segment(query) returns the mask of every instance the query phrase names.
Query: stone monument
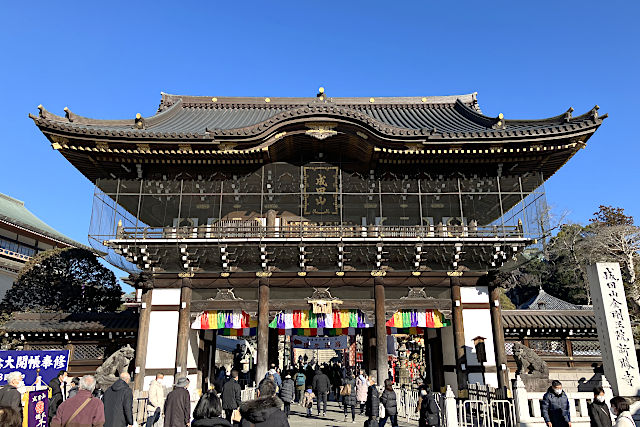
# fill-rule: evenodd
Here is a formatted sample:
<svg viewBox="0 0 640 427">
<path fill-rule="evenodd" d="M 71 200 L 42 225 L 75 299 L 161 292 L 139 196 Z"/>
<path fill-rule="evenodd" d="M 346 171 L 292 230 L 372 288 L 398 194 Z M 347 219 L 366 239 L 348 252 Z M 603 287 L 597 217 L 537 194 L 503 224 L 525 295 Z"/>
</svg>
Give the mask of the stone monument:
<svg viewBox="0 0 640 427">
<path fill-rule="evenodd" d="M 599 342 L 603 360 L 604 373 L 609 381 L 615 395 L 631 397 L 640 395 L 640 377 L 624 287 L 620 268 L 618 263 L 598 263 L 588 266 L 587 272 L 597 324 Z"/>
</svg>

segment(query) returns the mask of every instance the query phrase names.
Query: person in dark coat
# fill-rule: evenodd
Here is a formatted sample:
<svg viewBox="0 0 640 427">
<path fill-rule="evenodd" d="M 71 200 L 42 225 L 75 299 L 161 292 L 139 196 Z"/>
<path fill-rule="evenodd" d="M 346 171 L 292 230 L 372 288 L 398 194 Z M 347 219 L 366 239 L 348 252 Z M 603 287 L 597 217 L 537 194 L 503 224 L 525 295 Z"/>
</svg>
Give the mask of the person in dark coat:
<svg viewBox="0 0 640 427">
<path fill-rule="evenodd" d="M 165 418 L 164 423 L 164 427 L 184 427 L 188 425 L 190 421 L 190 397 L 188 389 L 189 381 L 187 377 L 182 377 L 177 380 L 173 390 L 166 397 L 164 408 Z"/>
<path fill-rule="evenodd" d="M 242 404 L 241 395 L 241 388 L 238 382 L 239 372 L 233 369 L 231 373 L 232 378 L 224 384 L 222 391 L 222 407 L 225 413 L 225 417 L 227 421 L 231 422 L 231 418 L 234 410 L 238 408 Z"/>
<path fill-rule="evenodd" d="M 369 375 L 368 383 L 369 385 L 367 395 L 367 400 L 365 406 L 365 415 L 368 417 L 370 426 L 374 426 L 377 425 L 379 416 L 379 409 L 380 399 L 378 390 L 375 383 L 375 379 Z"/>
<path fill-rule="evenodd" d="M 288 419 L 289 418 L 290 412 L 291 403 L 294 399 L 295 395 L 295 385 L 293 380 L 290 374 L 287 374 L 284 379 L 280 388 L 280 397 L 284 404 L 284 412 Z"/>
<path fill-rule="evenodd" d="M 541 410 L 545 423 L 550 427 L 568 427 L 571 421 L 570 416 L 569 401 L 567 396 L 563 389 L 560 381 L 554 380 L 551 386 L 545 394 L 541 403 Z"/>
<path fill-rule="evenodd" d="M 381 427 L 386 424 L 387 419 L 390 419 L 392 427 L 398 427 L 397 414 L 398 414 L 397 407 L 397 400 L 395 391 L 393 389 L 393 384 L 391 380 L 387 378 L 384 382 L 385 388 L 380 398 L 381 402 L 385 409 L 385 415 L 380 420 L 379 426 Z"/>
<path fill-rule="evenodd" d="M 425 427 L 440 426 L 440 408 L 436 400 L 436 395 L 431 391 L 429 387 L 425 386 L 420 388 L 420 397 L 416 408 L 416 412 L 419 412 L 419 427 Z"/>
<path fill-rule="evenodd" d="M 343 400 L 343 407 L 345 422 L 347 422 L 347 414 L 350 407 L 351 412 L 352 422 L 355 422 L 355 408 L 357 403 L 356 392 L 356 382 L 354 377 L 351 371 L 348 371 L 345 378 L 342 382 L 342 387 L 340 388 L 341 394 L 342 394 L 342 391 L 349 391 L 349 394 L 342 395 Z"/>
<path fill-rule="evenodd" d="M 63 402 L 66 395 L 66 385 L 67 371 L 63 370 L 58 372 L 58 376 L 50 381 L 48 385 L 50 398 L 49 399 L 49 406 L 48 411 L 50 420 L 55 416 L 58 406 Z"/>
<path fill-rule="evenodd" d="M 610 414 L 610 410 L 606 403 L 604 387 L 599 386 L 594 388 L 594 399 L 588 406 L 588 413 L 590 420 L 590 427 L 612 427 L 612 420 Z"/>
<path fill-rule="evenodd" d="M 211 390 L 202 395 L 195 408 L 193 414 L 194 421 L 192 422 L 191 427 L 217 427 L 215 426 L 231 427 L 232 424 L 227 420 L 221 417 L 222 413 L 222 404 L 220 399 L 214 390 Z"/>
<path fill-rule="evenodd" d="M 74 377 L 71 382 L 71 387 L 69 390 L 67 398 L 71 398 L 76 395 L 79 390 L 80 377 Z"/>
<path fill-rule="evenodd" d="M 124 372 L 116 382 L 104 392 L 103 400 L 105 412 L 105 420 L 104 427 L 124 427 L 133 425 L 133 415 L 132 411 L 133 405 L 133 394 L 131 388 L 129 387 L 130 377 L 128 373 Z"/>
<path fill-rule="evenodd" d="M 241 427 L 290 427 L 286 415 L 280 409 L 282 402 L 276 395 L 276 386 L 275 382 L 269 379 L 263 379 L 260 383 L 257 390 L 258 398 L 244 403 L 240 406 L 240 411 L 242 418 Z"/>
<path fill-rule="evenodd" d="M 326 416 L 327 400 L 328 394 L 331 389 L 331 383 L 329 377 L 322 371 L 319 369 L 317 369 L 312 382 L 312 388 L 316 396 L 317 400 L 317 405 L 318 417 L 321 413 L 321 402 L 323 405 L 322 416 Z"/>
<path fill-rule="evenodd" d="M 7 379 L 7 384 L 0 388 L 0 407 L 9 407 L 22 413 L 22 406 L 21 395 L 17 388 L 20 384 L 22 380 L 22 374 L 17 371 L 8 374 Z"/>
</svg>

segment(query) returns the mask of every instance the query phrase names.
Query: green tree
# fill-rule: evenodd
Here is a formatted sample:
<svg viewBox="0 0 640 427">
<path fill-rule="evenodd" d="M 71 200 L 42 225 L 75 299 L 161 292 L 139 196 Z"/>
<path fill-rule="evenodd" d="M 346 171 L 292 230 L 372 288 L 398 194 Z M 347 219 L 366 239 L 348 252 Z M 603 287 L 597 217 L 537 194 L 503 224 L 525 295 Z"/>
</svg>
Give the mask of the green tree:
<svg viewBox="0 0 640 427">
<path fill-rule="evenodd" d="M 4 312 L 21 311 L 51 311 L 74 312 L 101 311 L 115 311 L 120 307 L 122 290 L 112 271 L 101 265 L 95 255 L 88 250 L 75 248 L 49 250 L 38 254 L 25 264 L 12 288 L 7 291 L 1 305 Z"/>
</svg>

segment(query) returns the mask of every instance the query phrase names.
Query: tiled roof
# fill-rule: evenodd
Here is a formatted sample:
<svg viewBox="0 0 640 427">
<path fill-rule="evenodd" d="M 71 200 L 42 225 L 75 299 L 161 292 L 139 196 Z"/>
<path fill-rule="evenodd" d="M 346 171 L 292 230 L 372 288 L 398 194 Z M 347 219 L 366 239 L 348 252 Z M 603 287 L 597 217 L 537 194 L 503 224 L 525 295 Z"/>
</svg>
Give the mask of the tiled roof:
<svg viewBox="0 0 640 427">
<path fill-rule="evenodd" d="M 69 246 L 85 248 L 85 246 L 69 238 L 51 227 L 36 216 L 25 207 L 24 202 L 13 198 L 4 194 L 0 193 L 0 221 L 29 231 L 57 241 Z"/>
<path fill-rule="evenodd" d="M 50 113 L 41 106 L 39 116 L 30 116 L 42 130 L 46 129 L 102 137 L 116 137 L 130 139 L 181 139 L 187 142 L 207 141 L 219 137 L 251 138 L 268 132 L 278 124 L 314 116 L 360 122 L 374 132 L 388 137 L 425 138 L 435 142 L 443 140 L 486 140 L 547 138 L 551 135 L 560 136 L 595 130 L 606 116 L 598 116 L 597 107 L 579 117 L 572 117 L 573 108 L 560 115 L 540 120 L 519 120 L 505 119 L 502 114 L 496 117 L 482 115 L 477 103 L 476 94 L 423 97 L 334 98 L 330 97 L 295 98 L 217 97 L 170 95 L 163 93 L 159 109 L 155 116 L 134 118 L 127 120 L 96 120 L 76 115 L 66 108 L 64 117 Z"/>
<path fill-rule="evenodd" d="M 11 320 L 6 323 L 4 327 L 5 331 L 9 333 L 35 333 L 72 332 L 107 332 L 136 331 L 138 328 L 138 315 L 129 309 L 122 312 L 108 313 L 71 313 L 14 313 Z"/>
<path fill-rule="evenodd" d="M 596 320 L 593 310 L 502 310 L 503 328 L 507 329 L 528 328 L 555 329 L 559 328 L 566 329 L 596 329 Z"/>
<path fill-rule="evenodd" d="M 538 310 L 579 310 L 583 309 L 583 306 L 573 304 L 551 295 L 540 289 L 538 295 L 532 298 L 518 307 L 519 309 Z"/>
</svg>

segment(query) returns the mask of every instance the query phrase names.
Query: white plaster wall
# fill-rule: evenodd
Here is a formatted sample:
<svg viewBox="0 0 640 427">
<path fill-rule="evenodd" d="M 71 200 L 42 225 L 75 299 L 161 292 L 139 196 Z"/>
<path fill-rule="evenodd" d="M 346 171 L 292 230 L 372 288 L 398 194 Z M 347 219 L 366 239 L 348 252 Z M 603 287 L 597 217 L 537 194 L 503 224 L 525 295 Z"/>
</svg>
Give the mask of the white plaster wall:
<svg viewBox="0 0 640 427">
<path fill-rule="evenodd" d="M 179 312 L 177 311 L 152 311 L 150 314 L 149 333 L 147 349 L 146 369 L 165 369 L 175 367 Z M 156 290 L 154 290 L 152 298 L 155 298 Z"/>
<path fill-rule="evenodd" d="M 475 287 L 461 287 L 460 290 L 462 303 L 489 303 L 489 298 L 488 287 L 484 286 L 479 286 Z"/>
<path fill-rule="evenodd" d="M 180 305 L 180 289 L 154 289 L 152 293 L 152 305 Z"/>
<path fill-rule="evenodd" d="M 455 372 L 445 372 L 444 375 L 445 384 L 450 385 L 453 391 L 453 392 L 457 394 L 458 390 L 457 385 L 457 376 Z"/>
<path fill-rule="evenodd" d="M 456 365 L 455 354 L 455 348 L 453 334 L 453 326 L 441 328 L 441 335 L 443 355 L 443 363 L 446 365 Z"/>
<path fill-rule="evenodd" d="M 463 320 L 465 340 L 465 348 L 467 363 L 470 366 L 479 366 L 477 358 L 473 339 L 478 336 L 485 337 L 485 347 L 487 362 L 483 363 L 485 367 L 495 367 L 495 354 L 491 320 L 490 309 L 467 309 L 463 311 Z M 497 376 L 491 376 L 487 374 L 485 377 L 486 383 L 493 386 L 497 386 Z M 478 373 L 479 380 L 477 380 L 475 374 L 469 374 L 469 383 L 478 382 L 482 383 L 482 376 Z M 489 382 L 494 380 L 495 378 L 495 382 Z"/>
</svg>

